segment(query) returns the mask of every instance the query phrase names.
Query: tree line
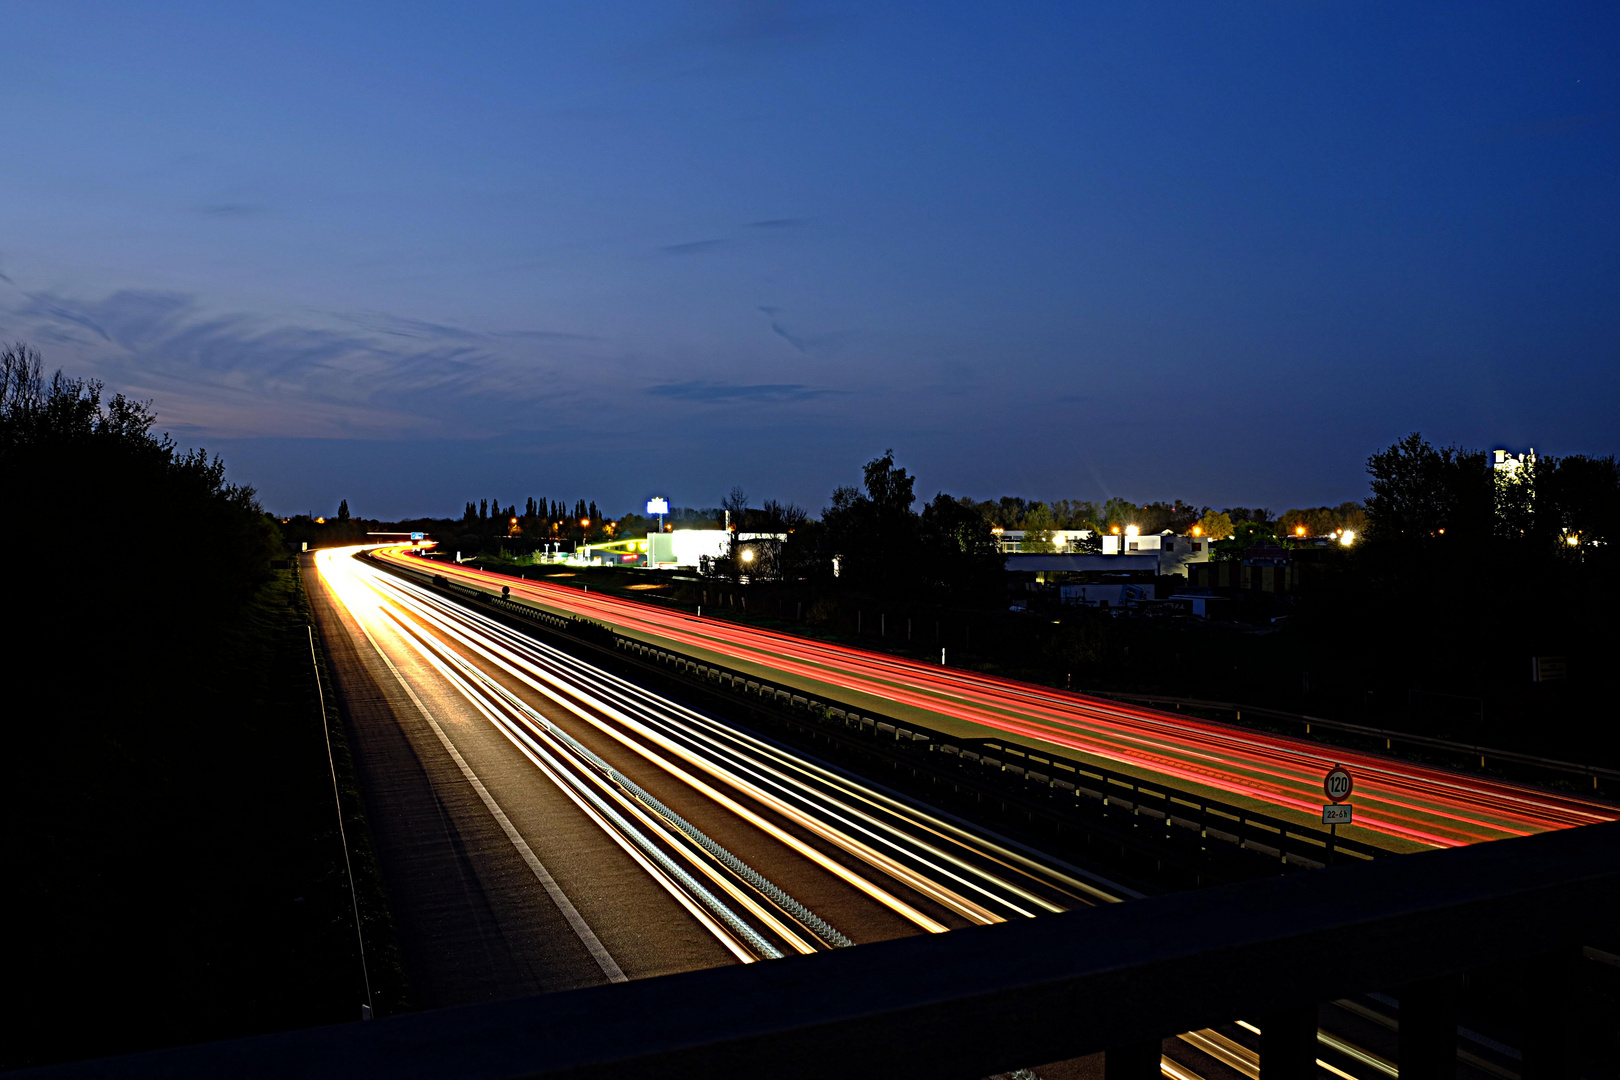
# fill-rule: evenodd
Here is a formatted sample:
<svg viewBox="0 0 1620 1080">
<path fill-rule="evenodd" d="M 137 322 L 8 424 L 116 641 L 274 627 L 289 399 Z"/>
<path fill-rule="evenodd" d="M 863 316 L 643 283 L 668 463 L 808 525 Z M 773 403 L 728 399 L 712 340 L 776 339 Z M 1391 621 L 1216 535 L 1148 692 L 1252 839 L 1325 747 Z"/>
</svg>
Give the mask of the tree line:
<svg viewBox="0 0 1620 1080">
<path fill-rule="evenodd" d="M 124 565 L 154 567 L 184 559 L 185 571 L 168 576 L 161 589 L 149 589 L 148 610 L 188 609 L 194 605 L 225 612 L 251 594 L 268 577 L 270 560 L 283 553 L 274 522 L 266 517 L 251 487 L 226 482 L 224 461 L 201 450 L 181 451 L 168 434 L 154 434 L 155 416 L 149 404 L 115 394 L 108 398 L 101 382 L 57 374 L 46 380 L 38 352 L 22 343 L 0 350 L 0 512 L 8 519 L 0 534 L 12 555 L 38 555 L 63 549 L 105 548 L 107 556 Z M 39 579 L 26 574 L 21 587 L 32 588 Z M 116 523 L 110 539 L 104 537 L 107 522 Z"/>
</svg>

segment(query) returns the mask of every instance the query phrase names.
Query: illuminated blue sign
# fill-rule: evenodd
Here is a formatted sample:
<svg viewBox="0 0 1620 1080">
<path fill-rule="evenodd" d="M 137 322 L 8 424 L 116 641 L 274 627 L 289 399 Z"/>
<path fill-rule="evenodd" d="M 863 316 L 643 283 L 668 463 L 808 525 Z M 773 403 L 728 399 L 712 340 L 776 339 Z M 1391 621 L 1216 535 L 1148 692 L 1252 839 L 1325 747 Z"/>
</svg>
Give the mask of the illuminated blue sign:
<svg viewBox="0 0 1620 1080">
<path fill-rule="evenodd" d="M 646 512 L 651 515 L 665 515 L 669 513 L 669 504 L 667 498 L 659 497 L 648 499 L 646 506 Z"/>
</svg>

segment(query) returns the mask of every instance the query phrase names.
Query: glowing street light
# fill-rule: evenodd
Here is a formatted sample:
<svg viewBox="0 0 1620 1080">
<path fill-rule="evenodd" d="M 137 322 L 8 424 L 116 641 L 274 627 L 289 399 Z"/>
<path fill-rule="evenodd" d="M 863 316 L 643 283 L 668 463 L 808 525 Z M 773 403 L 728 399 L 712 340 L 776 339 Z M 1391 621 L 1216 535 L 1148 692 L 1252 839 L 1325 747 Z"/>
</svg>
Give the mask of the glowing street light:
<svg viewBox="0 0 1620 1080">
<path fill-rule="evenodd" d="M 1134 537 L 1139 535 L 1139 530 L 1138 525 L 1130 524 L 1125 527 L 1125 534 L 1129 537 Z"/>
<path fill-rule="evenodd" d="M 1294 532 L 1296 536 L 1303 537 L 1306 533 L 1306 527 L 1302 524 L 1296 526 Z"/>
<path fill-rule="evenodd" d="M 740 555 L 741 560 L 745 563 L 753 562 L 754 557 L 754 551 L 750 548 L 744 548 Z"/>
<path fill-rule="evenodd" d="M 1353 543 L 1356 535 L 1354 531 L 1346 529 L 1340 534 L 1339 539 L 1340 544 L 1347 547 Z"/>
</svg>

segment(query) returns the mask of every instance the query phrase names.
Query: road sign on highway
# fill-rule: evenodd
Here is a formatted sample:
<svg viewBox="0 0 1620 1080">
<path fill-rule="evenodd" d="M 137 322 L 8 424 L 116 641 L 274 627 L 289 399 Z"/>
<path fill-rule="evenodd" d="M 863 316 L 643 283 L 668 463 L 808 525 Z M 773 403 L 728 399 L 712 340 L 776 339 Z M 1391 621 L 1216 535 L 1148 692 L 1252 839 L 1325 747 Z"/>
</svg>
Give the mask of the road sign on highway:
<svg viewBox="0 0 1620 1080">
<path fill-rule="evenodd" d="M 1352 824 L 1352 807 L 1348 805 L 1330 804 L 1322 807 L 1322 823 L 1332 825 L 1345 824 Z"/>
<path fill-rule="evenodd" d="M 418 531 L 410 534 L 412 541 L 419 541 L 425 539 L 425 533 Z"/>
<path fill-rule="evenodd" d="M 1327 774 L 1324 780 L 1324 790 L 1330 801 L 1334 803 L 1341 803 L 1349 798 L 1353 790 L 1353 779 L 1346 769 L 1336 764 Z"/>
</svg>

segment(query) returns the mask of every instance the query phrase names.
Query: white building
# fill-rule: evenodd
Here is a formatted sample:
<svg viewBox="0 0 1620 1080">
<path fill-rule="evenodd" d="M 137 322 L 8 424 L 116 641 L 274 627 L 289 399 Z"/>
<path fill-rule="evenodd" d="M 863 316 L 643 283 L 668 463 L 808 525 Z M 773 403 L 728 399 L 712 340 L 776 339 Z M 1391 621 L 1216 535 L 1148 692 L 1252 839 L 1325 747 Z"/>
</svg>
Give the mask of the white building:
<svg viewBox="0 0 1620 1080">
<path fill-rule="evenodd" d="M 672 568 L 699 568 L 703 559 L 729 558 L 733 552 L 733 536 L 740 550 L 750 546 L 758 547 L 761 542 L 766 544 L 786 542 L 788 534 L 757 532 L 734 533 L 724 529 L 676 529 L 668 532 L 647 534 L 647 565 L 651 567 Z"/>
<path fill-rule="evenodd" d="M 1507 450 L 1497 449 L 1493 451 L 1492 469 L 1504 474 L 1509 478 L 1516 478 L 1521 469 L 1528 465 L 1533 467 L 1536 460 L 1535 451 L 1531 448 L 1525 453 L 1516 455 Z"/>
<path fill-rule="evenodd" d="M 730 555 L 731 533 L 723 529 L 676 529 L 669 532 L 648 534 L 648 548 L 647 565 L 651 567 L 674 568 L 697 568 L 703 557 L 717 558 Z"/>
<path fill-rule="evenodd" d="M 1159 534 L 1133 535 L 1128 532 L 1124 535 L 1110 534 L 1103 536 L 1102 554 L 1108 556 L 1158 553 L 1160 573 L 1186 576 L 1188 564 L 1209 562 L 1211 541 L 1206 537 L 1184 536 L 1167 530 Z"/>
</svg>

